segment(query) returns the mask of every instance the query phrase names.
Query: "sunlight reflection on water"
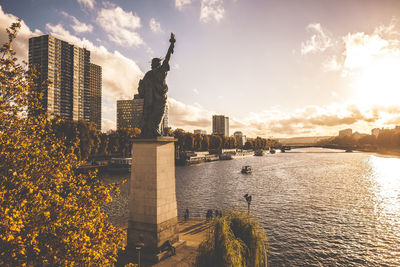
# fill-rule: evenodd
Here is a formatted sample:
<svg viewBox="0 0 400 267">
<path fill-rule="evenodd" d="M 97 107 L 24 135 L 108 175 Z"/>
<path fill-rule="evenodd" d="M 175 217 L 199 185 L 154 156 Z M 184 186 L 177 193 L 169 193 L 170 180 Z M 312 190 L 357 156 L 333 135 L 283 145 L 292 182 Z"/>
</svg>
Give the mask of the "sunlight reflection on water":
<svg viewBox="0 0 400 267">
<path fill-rule="evenodd" d="M 400 216 L 395 216 L 400 214 L 400 158 L 385 158 L 372 155 L 368 159 L 368 163 L 371 168 L 370 176 L 369 177 L 373 183 L 373 187 L 370 188 L 376 197 L 377 215 L 386 217 L 391 222 L 400 225 Z"/>
</svg>

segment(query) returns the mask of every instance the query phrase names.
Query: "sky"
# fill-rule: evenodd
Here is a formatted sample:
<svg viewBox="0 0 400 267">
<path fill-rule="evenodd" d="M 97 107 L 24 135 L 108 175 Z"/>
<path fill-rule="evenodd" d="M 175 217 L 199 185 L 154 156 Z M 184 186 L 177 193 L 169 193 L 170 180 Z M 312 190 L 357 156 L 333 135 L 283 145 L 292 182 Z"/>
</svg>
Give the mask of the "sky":
<svg viewBox="0 0 400 267">
<path fill-rule="evenodd" d="M 211 134 L 212 114 L 222 114 L 230 118 L 230 134 L 239 130 L 249 137 L 280 137 L 337 135 L 339 130 L 347 128 L 367 134 L 373 128 L 391 128 L 400 123 L 400 1 L 392 0 L 189 0 L 114 0 L 106 1 L 84 0 L 0 0 L 0 43 L 7 41 L 5 29 L 18 18 L 22 18 L 23 26 L 14 45 L 18 57 L 27 60 L 29 37 L 49 34 L 91 51 L 91 62 L 102 66 L 103 74 L 102 127 L 103 132 L 116 128 L 116 99 L 131 99 L 137 91 L 138 82 L 150 68 L 150 62 L 153 57 L 164 57 L 168 49 L 170 32 L 174 32 L 176 36 L 175 51 L 170 60 L 171 69 L 167 77 L 169 109 L 169 123 L 172 128 L 181 128 L 187 131 L 202 129 Z"/>
</svg>

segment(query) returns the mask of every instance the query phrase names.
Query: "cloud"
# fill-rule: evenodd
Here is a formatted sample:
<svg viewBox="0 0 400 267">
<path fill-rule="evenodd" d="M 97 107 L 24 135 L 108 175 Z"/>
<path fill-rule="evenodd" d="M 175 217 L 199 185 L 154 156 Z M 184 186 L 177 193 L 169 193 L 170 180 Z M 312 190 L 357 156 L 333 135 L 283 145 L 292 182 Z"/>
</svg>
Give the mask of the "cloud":
<svg viewBox="0 0 400 267">
<path fill-rule="evenodd" d="M 176 100 L 172 98 L 168 98 L 168 103 L 169 111 L 168 118 L 170 126 L 174 128 L 183 128 L 188 131 L 196 129 L 206 129 L 209 131 L 211 124 L 211 119 L 213 113 L 205 109 L 198 105 L 194 106 L 185 104 Z"/>
<path fill-rule="evenodd" d="M 27 61 L 28 59 L 28 52 L 29 46 L 28 39 L 34 36 L 37 36 L 42 34 L 41 30 L 36 30 L 32 32 L 28 26 L 21 20 L 21 28 L 18 32 L 16 39 L 13 43 L 13 49 L 17 54 L 18 58 Z M 11 24 L 16 22 L 18 18 L 11 14 L 6 14 L 0 5 L 0 26 L 2 30 L 0 32 L 0 39 L 1 43 L 8 41 L 8 35 L 5 29 L 11 26 Z"/>
<path fill-rule="evenodd" d="M 120 7 L 108 4 L 107 4 L 105 8 L 102 8 L 99 12 L 96 20 L 99 25 L 106 31 L 110 40 L 122 46 L 129 47 L 137 47 L 144 44 L 143 40 L 137 31 L 141 26 L 141 21 L 139 16 L 135 15 L 131 12 L 126 12 Z"/>
<path fill-rule="evenodd" d="M 247 114 L 241 118 L 234 118 L 230 117 L 230 131 L 231 133 L 237 130 L 241 131 L 248 136 L 268 136 L 283 137 L 309 135 L 337 135 L 338 131 L 342 129 L 351 127 L 356 131 L 369 133 L 370 129 L 383 126 L 388 127 L 394 127 L 400 117 L 400 105 L 384 106 L 377 105 L 367 108 L 362 108 L 356 105 L 346 104 L 333 104 L 328 106 L 307 106 L 292 112 L 283 112 L 279 109 L 273 108 L 256 113 Z"/>
<path fill-rule="evenodd" d="M 389 25 L 381 25 L 375 28 L 372 33 L 358 32 L 349 33 L 344 36 L 333 37 L 324 30 L 319 23 L 309 24 L 307 29 L 315 32 L 311 39 L 301 44 L 302 48 L 300 52 L 304 55 L 314 53 L 320 53 L 325 55 L 322 61 L 322 66 L 325 71 L 342 71 L 342 76 L 347 76 L 364 68 L 371 66 L 384 57 L 395 57 L 400 55 L 400 32 L 396 30 L 397 20 L 392 20 Z"/>
<path fill-rule="evenodd" d="M 352 70 L 362 68 L 371 64 L 376 58 L 380 58 L 387 55 L 394 56 L 398 56 L 400 53 L 400 32 L 396 31 L 395 28 L 397 21 L 393 20 L 388 26 L 383 25 L 376 27 L 372 34 L 367 34 L 363 32 L 349 33 L 344 37 L 343 36 L 344 49 L 343 53 L 345 57 L 343 65 L 345 69 Z"/>
<path fill-rule="evenodd" d="M 86 8 L 93 9 L 95 4 L 95 0 L 77 0 L 78 3 L 82 6 Z"/>
<path fill-rule="evenodd" d="M 321 135 L 336 135 L 338 130 L 349 127 L 361 132 L 368 132 L 372 128 L 385 126 L 390 127 L 399 122 L 400 114 L 400 104 L 386 105 L 375 105 L 366 107 L 344 104 L 334 104 L 327 106 L 307 106 L 293 112 L 284 112 L 275 107 L 254 113 L 244 114 L 239 117 L 225 114 L 230 117 L 230 133 L 240 129 L 247 136 L 266 136 Z M 84 38 L 80 38 L 72 34 L 60 24 L 55 25 L 47 24 L 46 28 L 51 35 L 81 47 L 85 47 L 91 51 L 91 61 L 96 64 L 101 65 L 103 70 L 103 130 L 115 129 L 115 100 L 120 99 L 130 99 L 136 91 L 139 79 L 143 78 L 143 73 L 135 62 L 116 51 L 108 51 L 105 47 L 95 45 L 90 41 Z M 216 113 L 199 105 L 188 105 L 169 97 L 169 122 L 173 128 L 183 128 L 187 131 L 200 128 L 210 132 L 212 115 Z M 367 47 L 374 47 L 373 57 L 398 54 L 399 45 L 397 32 L 391 27 L 378 27 L 373 33 L 355 36 L 349 44 L 355 46 L 359 43 L 353 41 L 361 38 L 360 44 L 367 45 Z M 22 27 L 13 46 L 17 52 L 17 56 L 27 59 L 28 41 L 30 37 L 42 34 L 39 30 L 31 31 L 23 21 Z M 0 6 L 0 26 L 4 29 L 18 19 L 10 14 L 5 14 Z M 378 50 L 373 46 L 369 46 L 365 41 L 369 42 L 374 35 L 388 42 L 384 45 L 380 45 Z M 6 31 L 1 31 L 0 36 L 1 43 L 7 40 Z M 335 58 L 340 65 L 340 56 Z M 346 52 L 344 59 L 348 56 Z"/>
<path fill-rule="evenodd" d="M 368 35 L 362 32 L 357 32 L 359 33 L 349 34 L 344 38 L 345 48 L 344 54 L 345 56 L 344 67 L 348 69 L 354 69 L 362 67 L 368 65 L 372 60 L 376 56 L 381 55 L 388 52 L 389 41 L 382 39 L 378 34 Z"/>
<path fill-rule="evenodd" d="M 326 106 L 315 106 L 311 105 L 291 112 L 284 112 L 275 107 L 255 113 L 245 114 L 240 117 L 230 116 L 229 114 L 225 114 L 230 119 L 230 133 L 237 131 L 241 131 L 249 137 L 261 136 L 266 137 L 271 136 L 282 137 L 312 135 L 314 136 L 333 135 L 337 135 L 339 130 L 350 127 L 359 132 L 369 132 L 370 129 L 383 126 L 389 127 L 398 122 L 398 118 L 400 118 L 400 105 L 384 106 L 377 105 L 367 108 L 362 108 L 353 104 L 333 104 Z M 172 98 L 169 98 L 169 122 L 171 127 L 176 128 L 182 128 L 187 131 L 191 131 L 195 129 L 203 129 L 211 133 L 211 122 L 212 116 L 215 112 L 203 108 L 200 104 L 190 105 L 185 104 Z"/>
<path fill-rule="evenodd" d="M 302 43 L 301 46 L 301 54 L 304 55 L 311 53 L 323 52 L 333 45 L 332 39 L 330 38 L 328 34 L 324 31 L 319 23 L 314 23 L 307 26 L 307 30 L 308 30 L 314 33 L 308 41 Z"/>
<path fill-rule="evenodd" d="M 175 0 L 175 6 L 178 10 L 182 11 L 185 6 L 191 4 L 191 0 Z"/>
<path fill-rule="evenodd" d="M 193 90 L 194 94 L 199 95 L 199 93 L 198 89 L 194 88 Z"/>
<path fill-rule="evenodd" d="M 81 22 L 75 17 L 63 11 L 61 11 L 61 14 L 67 18 L 71 19 L 73 22 L 72 29 L 77 33 L 93 32 L 93 26 L 89 24 L 84 24 L 86 23 Z"/>
<path fill-rule="evenodd" d="M 159 22 L 158 22 L 153 18 L 151 18 L 149 22 L 149 26 L 152 32 L 158 33 L 163 32 L 163 31 Z"/>
<path fill-rule="evenodd" d="M 341 70 L 342 66 L 338 61 L 336 55 L 334 55 L 332 56 L 323 62 L 323 67 L 324 71 L 336 71 Z"/>
<path fill-rule="evenodd" d="M 214 20 L 218 23 L 224 16 L 225 10 L 223 6 L 223 0 L 201 0 L 200 21 L 200 22 L 204 23 L 208 23 Z"/>
<path fill-rule="evenodd" d="M 340 64 L 341 68 L 342 76 L 348 79 L 356 101 L 364 103 L 364 105 L 383 104 L 387 105 L 392 104 L 397 104 L 400 96 L 400 92 L 397 87 L 400 82 L 400 33 L 397 29 L 397 21 L 393 19 L 389 25 L 382 25 L 377 27 L 370 33 L 361 32 L 349 33 L 342 38 L 343 48 L 339 51 L 342 55 Z"/>
<path fill-rule="evenodd" d="M 116 122 L 112 120 L 104 118 L 102 118 L 102 131 L 105 132 L 109 131 L 110 130 L 115 130 L 116 128 Z"/>
<path fill-rule="evenodd" d="M 359 103 L 365 106 L 371 106 L 375 104 L 386 105 L 397 104 L 400 97 L 400 92 L 397 85 L 400 84 L 400 33 L 398 29 L 396 20 L 392 20 L 389 25 L 381 25 L 369 32 L 350 32 L 343 36 L 333 37 L 328 37 L 317 22 L 311 28 L 319 34 L 314 36 L 307 42 L 302 44 L 302 54 L 315 53 L 319 52 L 323 71 L 338 71 L 341 75 L 348 89 L 351 93 L 351 98 L 353 103 Z"/>
</svg>

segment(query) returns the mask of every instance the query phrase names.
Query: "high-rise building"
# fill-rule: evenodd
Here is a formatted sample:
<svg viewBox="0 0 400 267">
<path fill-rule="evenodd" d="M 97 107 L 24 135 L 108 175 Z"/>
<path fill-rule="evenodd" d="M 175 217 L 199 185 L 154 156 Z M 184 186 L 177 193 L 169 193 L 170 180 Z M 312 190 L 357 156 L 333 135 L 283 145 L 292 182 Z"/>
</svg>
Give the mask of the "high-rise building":
<svg viewBox="0 0 400 267">
<path fill-rule="evenodd" d="M 217 135 L 224 137 L 228 137 L 229 135 L 229 117 L 225 117 L 224 115 L 213 115 L 212 126 L 212 134 Z"/>
<path fill-rule="evenodd" d="M 128 100 L 117 100 L 117 129 L 128 128 L 141 128 L 142 119 L 143 113 L 143 109 L 144 99 L 137 96 L 139 95 L 135 95 L 134 99 Z M 162 128 L 168 127 L 168 105 L 166 105 L 166 109 L 163 121 L 162 122 Z"/>
<path fill-rule="evenodd" d="M 246 136 L 240 131 L 236 131 L 234 134 L 234 138 L 235 138 L 239 147 L 243 147 L 246 142 Z"/>
<path fill-rule="evenodd" d="M 89 97 L 90 93 L 90 51 L 73 45 L 68 44 L 73 51 L 72 63 L 73 65 L 72 77 L 73 83 L 72 89 L 73 97 L 73 115 L 72 120 L 84 120 L 89 121 L 90 113 L 90 101 Z M 61 58 L 61 62 L 64 60 Z M 71 88 L 66 88 L 67 90 Z"/>
<path fill-rule="evenodd" d="M 130 100 L 117 100 L 117 129 L 128 128 L 141 128 L 141 122 L 143 111 L 143 100 L 145 99 L 132 99 Z"/>
<path fill-rule="evenodd" d="M 89 105 L 90 109 L 89 110 L 89 121 L 96 123 L 97 129 L 101 130 L 101 118 L 102 84 L 102 67 L 92 63 L 90 65 L 90 93 L 89 100 L 90 98 Z"/>
<path fill-rule="evenodd" d="M 34 67 L 38 73 L 34 89 L 43 93 L 42 104 L 43 109 L 47 110 L 51 116 L 60 116 L 70 120 L 81 120 L 92 121 L 91 98 L 91 84 L 90 79 L 91 75 L 90 58 L 90 52 L 84 48 L 81 48 L 58 39 L 50 35 L 44 35 L 36 37 L 29 38 L 29 66 Z M 101 93 L 101 81 L 100 83 L 100 95 Z M 101 121 L 101 112 L 99 112 L 100 119 Z"/>
</svg>

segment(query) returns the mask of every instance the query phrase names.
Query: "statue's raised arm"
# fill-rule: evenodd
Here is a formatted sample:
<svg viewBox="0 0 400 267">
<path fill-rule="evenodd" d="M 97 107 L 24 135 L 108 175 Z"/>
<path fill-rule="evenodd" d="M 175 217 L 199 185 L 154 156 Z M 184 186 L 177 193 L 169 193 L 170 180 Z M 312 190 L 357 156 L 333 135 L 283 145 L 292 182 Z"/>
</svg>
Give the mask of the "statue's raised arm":
<svg viewBox="0 0 400 267">
<path fill-rule="evenodd" d="M 174 51 L 174 45 L 176 41 L 174 33 L 171 33 L 170 39 L 169 42 L 170 40 L 170 45 L 165 58 L 164 61 L 165 63 L 169 63 L 169 61 L 172 53 L 173 55 Z"/>
<path fill-rule="evenodd" d="M 164 122 L 164 118 L 166 110 L 168 87 L 166 83 L 166 78 L 167 74 L 170 69 L 169 62 L 171 55 L 174 51 L 175 35 L 171 32 L 169 49 L 163 62 L 161 58 L 153 58 L 151 62 L 151 70 L 147 72 L 143 78 L 139 83 L 138 91 L 140 96 L 144 98 L 143 107 L 143 113 L 141 129 L 142 130 L 141 137 L 144 138 L 152 138 L 163 135 Z"/>
</svg>

